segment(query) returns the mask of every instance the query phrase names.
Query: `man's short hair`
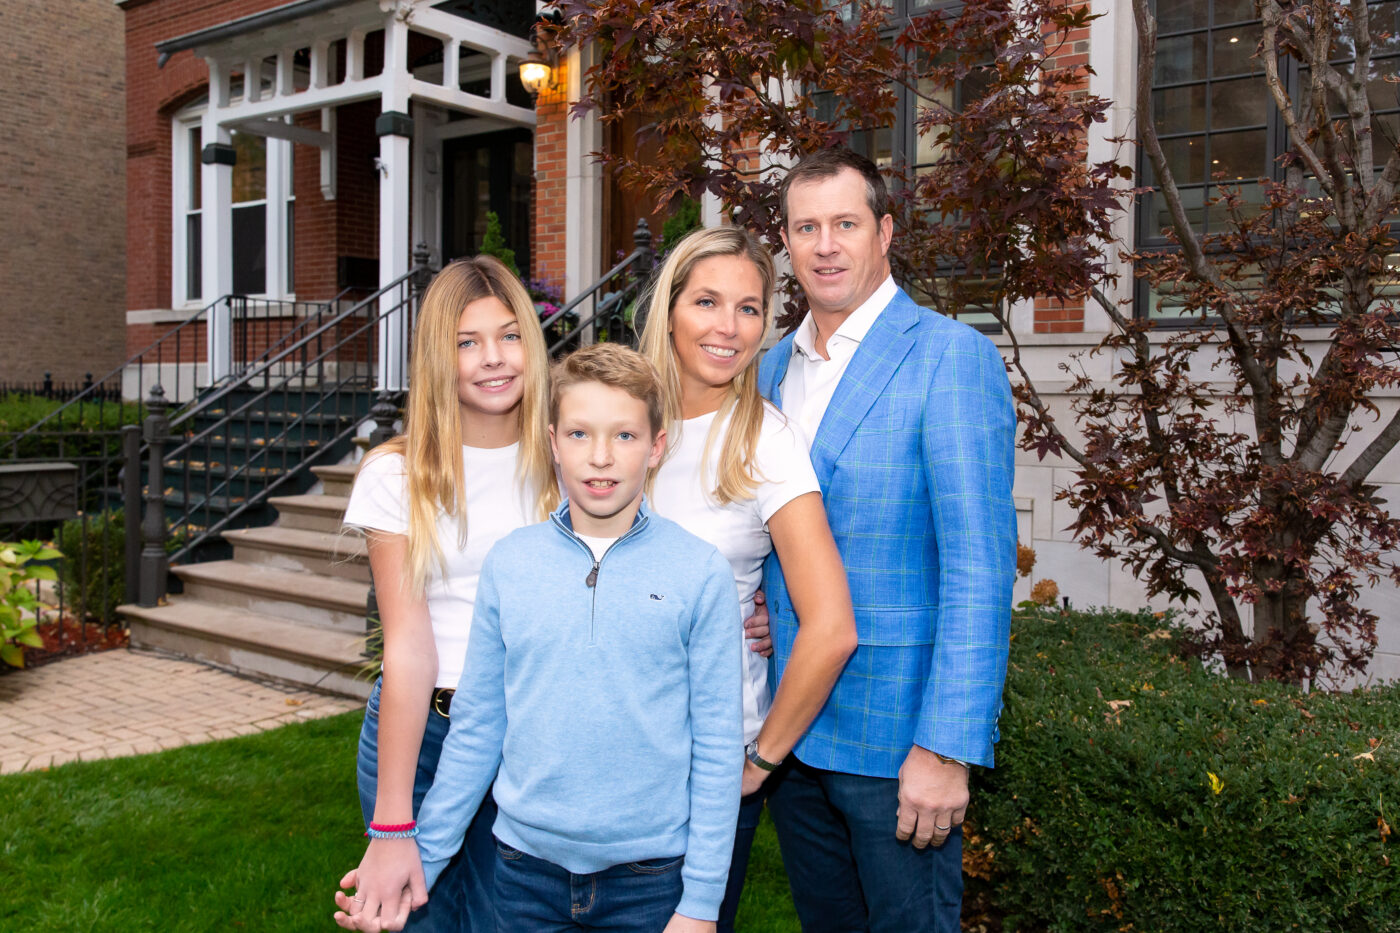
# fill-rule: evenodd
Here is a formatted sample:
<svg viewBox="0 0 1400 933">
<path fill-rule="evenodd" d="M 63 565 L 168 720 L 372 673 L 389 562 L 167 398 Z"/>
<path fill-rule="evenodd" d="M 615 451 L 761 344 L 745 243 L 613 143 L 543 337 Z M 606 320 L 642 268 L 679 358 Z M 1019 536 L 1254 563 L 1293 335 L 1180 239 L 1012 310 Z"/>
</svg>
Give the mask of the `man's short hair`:
<svg viewBox="0 0 1400 933">
<path fill-rule="evenodd" d="M 847 168 L 858 172 L 866 184 L 867 203 L 877 221 L 890 211 L 887 186 L 876 165 L 868 158 L 843 147 L 836 147 L 817 151 L 806 156 L 788 171 L 779 187 L 780 206 L 782 210 L 784 227 L 788 222 L 787 196 L 794 182 L 822 180 L 835 176 Z"/>
<path fill-rule="evenodd" d="M 557 424 L 562 393 L 569 388 L 583 383 L 596 382 L 622 391 L 646 405 L 653 438 L 660 432 L 664 424 L 664 392 L 660 377 L 651 363 L 635 350 L 614 343 L 597 343 L 575 351 L 554 365 L 551 374 L 549 421 L 551 425 Z"/>
</svg>

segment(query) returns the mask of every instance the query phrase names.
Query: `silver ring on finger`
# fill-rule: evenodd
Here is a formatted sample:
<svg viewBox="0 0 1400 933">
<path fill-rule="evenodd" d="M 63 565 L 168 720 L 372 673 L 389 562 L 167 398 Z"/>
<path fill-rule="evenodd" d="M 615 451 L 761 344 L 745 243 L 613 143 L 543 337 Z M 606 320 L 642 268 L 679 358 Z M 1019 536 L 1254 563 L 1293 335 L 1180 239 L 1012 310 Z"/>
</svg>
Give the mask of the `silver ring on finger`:
<svg viewBox="0 0 1400 933">
<path fill-rule="evenodd" d="M 935 830 L 941 832 L 948 832 L 951 828 L 951 824 L 942 826 L 935 824 L 934 827 Z"/>
</svg>

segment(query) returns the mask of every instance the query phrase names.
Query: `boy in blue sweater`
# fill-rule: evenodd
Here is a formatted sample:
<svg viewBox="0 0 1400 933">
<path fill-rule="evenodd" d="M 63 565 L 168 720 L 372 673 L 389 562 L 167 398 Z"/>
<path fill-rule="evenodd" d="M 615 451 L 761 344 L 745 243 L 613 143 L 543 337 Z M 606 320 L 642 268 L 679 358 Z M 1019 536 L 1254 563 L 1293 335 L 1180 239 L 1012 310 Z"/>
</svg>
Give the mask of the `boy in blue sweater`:
<svg viewBox="0 0 1400 933">
<path fill-rule="evenodd" d="M 739 611 L 732 569 L 713 547 L 647 510 L 643 487 L 665 452 L 660 379 L 649 363 L 634 351 L 602 343 L 576 352 L 554 370 L 549 435 L 568 498 L 548 522 L 514 531 L 490 551 L 483 566 L 466 660 L 435 780 L 419 812 L 417 840 L 427 888 L 461 845 L 468 821 L 491 786 L 500 812 L 496 821 L 495 910 L 498 929 L 514 931 L 606 930 L 627 933 L 712 931 L 725 888 L 740 793 L 742 755 L 739 644 L 732 634 Z M 400 929 L 410 907 L 424 903 L 419 884 L 411 884 L 398 905 L 385 904 L 375 917 L 342 894 L 337 922 L 352 929 Z M 397 875 L 417 881 L 416 864 Z"/>
</svg>

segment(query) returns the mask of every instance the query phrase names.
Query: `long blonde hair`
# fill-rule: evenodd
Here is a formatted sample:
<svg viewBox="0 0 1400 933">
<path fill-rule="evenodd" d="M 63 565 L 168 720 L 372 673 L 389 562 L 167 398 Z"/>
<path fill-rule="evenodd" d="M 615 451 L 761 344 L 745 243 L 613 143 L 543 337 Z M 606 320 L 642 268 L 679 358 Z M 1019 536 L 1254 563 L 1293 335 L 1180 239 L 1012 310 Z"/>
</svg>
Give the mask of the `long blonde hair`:
<svg viewBox="0 0 1400 933">
<path fill-rule="evenodd" d="M 758 240 L 739 226 L 722 226 L 692 231 L 673 246 L 650 289 L 647 317 L 641 337 L 641 351 L 659 371 L 666 394 L 666 417 L 672 449 L 679 440 L 683 408 L 679 368 L 671 336 L 671 311 L 697 263 L 715 256 L 739 256 L 752 261 L 762 280 L 764 338 L 772 324 L 775 271 L 771 256 Z M 734 380 L 711 426 L 701 463 L 706 465 L 726 415 L 734 413 L 723 440 L 712 497 L 721 505 L 752 497 L 761 480 L 754 461 L 764 418 L 764 402 L 758 391 L 758 353 Z"/>
<path fill-rule="evenodd" d="M 436 535 L 439 513 L 455 516 L 459 531 L 459 547 L 465 545 L 467 521 L 459 409 L 457 332 L 462 310 L 472 302 L 488 297 L 500 300 L 515 316 L 523 342 L 523 397 L 519 408 L 520 430 L 517 483 L 532 496 L 537 518 L 544 521 L 559 500 L 547 438 L 548 388 L 548 360 L 545 340 L 531 299 L 519 280 L 498 260 L 488 255 L 454 261 L 437 274 L 425 292 L 414 328 L 410 368 L 410 387 L 405 412 L 405 432 L 377 450 L 404 456 L 407 478 L 408 551 L 405 570 L 410 592 L 421 592 L 433 561 L 446 572 L 446 557 Z"/>
</svg>

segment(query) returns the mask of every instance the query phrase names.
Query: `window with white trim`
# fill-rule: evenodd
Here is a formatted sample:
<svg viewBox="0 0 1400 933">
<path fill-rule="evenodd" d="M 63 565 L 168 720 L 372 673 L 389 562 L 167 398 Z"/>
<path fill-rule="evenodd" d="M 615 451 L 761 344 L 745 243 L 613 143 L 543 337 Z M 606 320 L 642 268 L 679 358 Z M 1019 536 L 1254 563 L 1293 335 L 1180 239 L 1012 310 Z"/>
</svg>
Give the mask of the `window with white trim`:
<svg viewBox="0 0 1400 933">
<path fill-rule="evenodd" d="M 232 250 L 234 294 L 276 298 L 294 297 L 293 259 L 294 255 L 293 219 L 294 215 L 293 154 L 291 142 L 234 131 L 230 139 L 237 156 L 233 169 L 232 242 L 220 247 Z M 206 304 L 221 296 L 205 294 L 202 272 L 203 251 L 211 246 L 202 242 L 202 213 L 209 205 L 202 192 L 203 118 L 207 102 L 200 101 L 182 110 L 172 121 L 172 308 Z M 241 97 L 241 82 L 233 82 L 232 97 Z"/>
</svg>

